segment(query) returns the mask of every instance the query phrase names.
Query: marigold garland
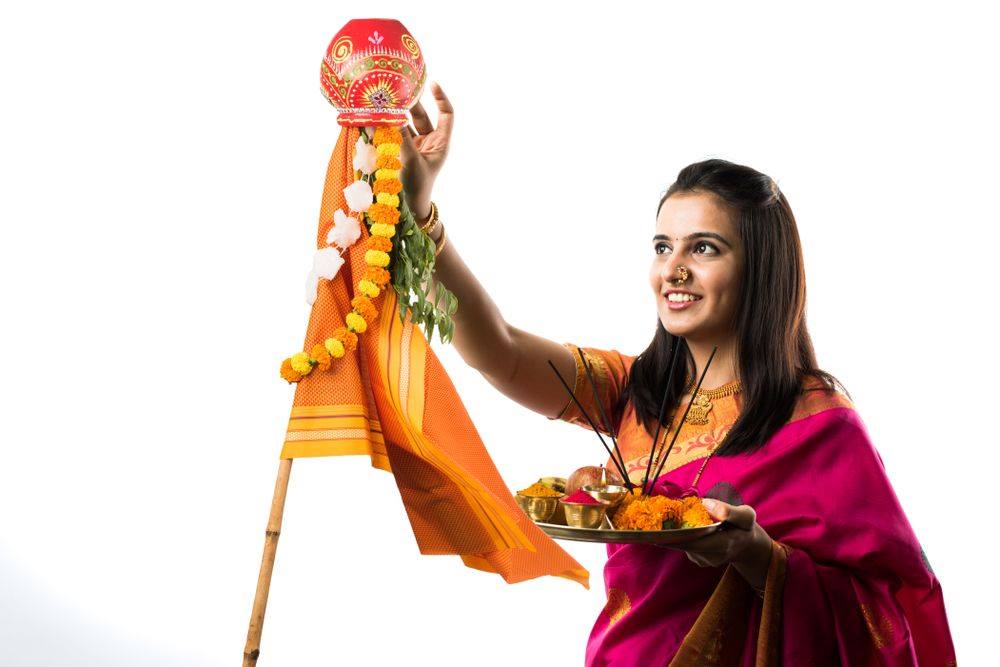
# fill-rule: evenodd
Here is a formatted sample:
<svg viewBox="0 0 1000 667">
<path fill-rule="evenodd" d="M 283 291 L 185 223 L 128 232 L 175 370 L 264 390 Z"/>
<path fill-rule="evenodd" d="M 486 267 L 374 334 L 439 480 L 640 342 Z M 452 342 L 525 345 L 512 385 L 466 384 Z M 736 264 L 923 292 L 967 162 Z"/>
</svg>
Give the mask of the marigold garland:
<svg viewBox="0 0 1000 667">
<path fill-rule="evenodd" d="M 346 352 L 350 353 L 356 349 L 358 342 L 358 338 L 354 333 L 349 331 L 346 327 L 339 327 L 333 331 L 332 337 L 340 341 L 344 345 Z"/>
<path fill-rule="evenodd" d="M 375 202 L 367 212 L 367 216 L 372 222 L 380 224 L 395 225 L 399 222 L 400 212 L 398 208 L 394 208 L 382 203 Z"/>
<path fill-rule="evenodd" d="M 376 181 L 373 187 L 373 193 L 376 194 L 385 193 L 398 195 L 402 189 L 402 185 L 400 181 Z M 397 165 L 388 168 L 398 168 L 402 165 L 396 164 Z"/>
<path fill-rule="evenodd" d="M 398 157 L 387 155 L 381 155 L 377 157 L 376 164 L 376 170 L 384 169 L 393 170 L 399 170 L 402 168 L 402 164 Z"/>
<path fill-rule="evenodd" d="M 385 269 L 375 266 L 367 266 L 364 275 L 364 279 L 369 280 L 380 287 L 384 287 L 391 279 L 391 274 Z"/>
<path fill-rule="evenodd" d="M 324 371 L 330 368 L 332 359 L 332 355 L 328 352 L 323 344 L 317 344 L 313 346 L 310 357 L 316 362 L 316 366 L 319 370 Z"/>
<path fill-rule="evenodd" d="M 402 142 L 401 130 L 396 127 L 377 127 L 371 140 L 376 152 L 374 183 L 370 183 L 374 199 L 365 213 L 368 223 L 370 235 L 366 243 L 364 257 L 367 267 L 355 287 L 356 296 L 351 301 L 352 310 L 345 315 L 345 327 L 337 327 L 332 334 L 321 343 L 314 344 L 309 353 L 299 352 L 281 362 L 280 376 L 290 383 L 298 382 L 316 367 L 322 371 L 328 370 L 334 361 L 357 349 L 358 337 L 378 318 L 378 309 L 372 302 L 392 279 L 386 268 L 391 261 L 390 254 L 400 214 L 402 184 L 399 178 L 402 165 L 399 159 Z M 355 181 L 365 178 L 360 170 L 355 172 Z"/>
<path fill-rule="evenodd" d="M 367 241 L 367 247 L 370 249 L 385 252 L 389 252 L 392 248 L 392 243 L 390 239 L 384 237 L 372 235 Z"/>
<path fill-rule="evenodd" d="M 395 235 L 395 226 L 381 223 L 374 223 L 370 229 L 371 234 L 382 237 L 391 238 Z"/>
<path fill-rule="evenodd" d="M 377 319 L 378 311 L 369 298 L 363 295 L 359 295 L 352 299 L 351 304 L 355 311 L 359 313 L 370 325 Z"/>
<path fill-rule="evenodd" d="M 302 375 L 296 371 L 291 366 L 291 359 L 290 358 L 283 360 L 281 367 L 281 377 L 290 383 L 297 382 L 302 379 Z"/>
<path fill-rule="evenodd" d="M 304 352 L 300 352 L 292 355 L 290 359 L 292 369 L 301 374 L 305 375 L 311 372 L 313 363 L 308 354 Z"/>
</svg>

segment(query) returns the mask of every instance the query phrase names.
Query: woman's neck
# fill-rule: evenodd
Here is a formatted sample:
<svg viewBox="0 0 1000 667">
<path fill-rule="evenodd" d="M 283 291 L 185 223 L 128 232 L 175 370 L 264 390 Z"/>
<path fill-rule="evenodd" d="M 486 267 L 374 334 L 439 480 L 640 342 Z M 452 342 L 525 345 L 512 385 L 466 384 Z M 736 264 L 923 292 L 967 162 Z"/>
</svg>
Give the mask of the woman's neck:
<svg viewBox="0 0 1000 667">
<path fill-rule="evenodd" d="M 714 346 L 719 346 L 702 384 L 702 389 L 713 389 L 739 379 L 735 340 L 731 339 L 723 341 L 687 341 L 687 345 L 694 360 L 696 369 L 693 382 L 697 383 L 712 352 Z"/>
</svg>

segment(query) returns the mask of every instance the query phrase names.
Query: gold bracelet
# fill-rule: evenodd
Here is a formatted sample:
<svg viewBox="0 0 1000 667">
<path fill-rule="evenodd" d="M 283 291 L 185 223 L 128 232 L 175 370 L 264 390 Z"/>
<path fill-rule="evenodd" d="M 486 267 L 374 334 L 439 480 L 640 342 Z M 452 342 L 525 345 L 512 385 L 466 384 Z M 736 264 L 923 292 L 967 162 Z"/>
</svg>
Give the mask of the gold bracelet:
<svg viewBox="0 0 1000 667">
<path fill-rule="evenodd" d="M 446 229 L 442 226 L 442 235 L 439 243 L 436 244 L 435 257 L 437 257 L 443 249 L 447 242 Z"/>
<path fill-rule="evenodd" d="M 429 235 L 437 225 L 438 219 L 438 210 L 436 204 L 431 200 L 431 211 L 427 219 L 421 222 L 419 226 L 419 230 Z"/>
<path fill-rule="evenodd" d="M 438 223 L 438 220 L 434 220 L 434 222 L 430 227 L 425 230 L 423 230 L 426 235 L 430 236 L 436 228 Z"/>
</svg>

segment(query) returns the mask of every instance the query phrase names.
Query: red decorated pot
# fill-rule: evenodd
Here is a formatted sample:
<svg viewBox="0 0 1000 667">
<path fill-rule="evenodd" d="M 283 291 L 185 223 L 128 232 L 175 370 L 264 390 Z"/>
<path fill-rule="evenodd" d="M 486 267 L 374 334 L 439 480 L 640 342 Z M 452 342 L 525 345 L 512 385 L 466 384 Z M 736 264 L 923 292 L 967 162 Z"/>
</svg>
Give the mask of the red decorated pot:
<svg viewBox="0 0 1000 667">
<path fill-rule="evenodd" d="M 328 46 L 321 68 L 321 81 L 322 91 L 330 103 L 338 109 L 338 123 L 343 126 L 404 125 L 407 121 L 406 113 L 418 100 L 427 75 L 420 48 L 401 22 L 391 19 L 352 19 L 339 31 Z"/>
</svg>

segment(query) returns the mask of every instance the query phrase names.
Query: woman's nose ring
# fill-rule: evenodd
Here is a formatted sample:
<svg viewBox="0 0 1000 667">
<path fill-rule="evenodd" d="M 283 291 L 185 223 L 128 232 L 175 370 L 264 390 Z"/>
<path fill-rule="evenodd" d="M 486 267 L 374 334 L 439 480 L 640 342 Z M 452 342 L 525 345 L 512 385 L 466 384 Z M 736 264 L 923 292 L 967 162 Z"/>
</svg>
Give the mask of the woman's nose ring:
<svg viewBox="0 0 1000 667">
<path fill-rule="evenodd" d="M 675 278 L 670 281 L 676 284 L 681 284 L 685 283 L 689 279 L 690 275 L 689 269 L 684 266 L 678 266 L 677 270 L 679 274 L 679 278 Z"/>
</svg>

